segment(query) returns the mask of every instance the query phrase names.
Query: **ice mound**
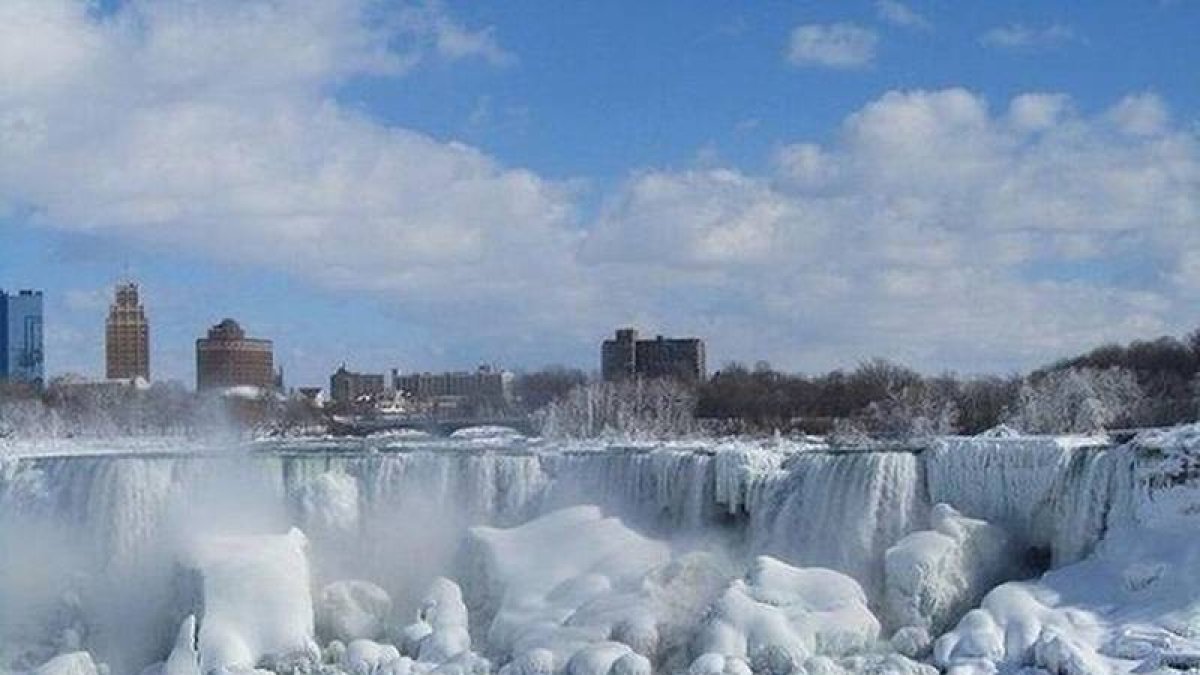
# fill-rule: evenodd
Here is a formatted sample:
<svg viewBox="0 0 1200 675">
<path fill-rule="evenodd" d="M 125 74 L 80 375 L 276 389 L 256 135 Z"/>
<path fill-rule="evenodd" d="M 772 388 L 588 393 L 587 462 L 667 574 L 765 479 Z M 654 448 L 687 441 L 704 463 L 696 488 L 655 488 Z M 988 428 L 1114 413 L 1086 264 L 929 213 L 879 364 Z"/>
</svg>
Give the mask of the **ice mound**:
<svg viewBox="0 0 1200 675">
<path fill-rule="evenodd" d="M 689 670 L 698 673 L 740 671 L 744 660 L 755 673 L 787 675 L 802 667 L 808 657 L 820 654 L 837 656 L 866 649 L 877 641 L 882 627 L 867 605 L 867 598 L 858 583 L 846 575 L 824 568 L 797 568 L 762 555 L 756 559 L 745 579 L 734 580 L 704 618 L 695 639 L 694 652 L 697 656 Z"/>
<path fill-rule="evenodd" d="M 343 580 L 326 585 L 321 591 L 317 605 L 317 630 L 321 637 L 349 642 L 358 639 L 378 639 L 384 632 L 388 618 L 392 610 L 392 601 L 386 591 L 374 584 L 359 580 Z"/>
<path fill-rule="evenodd" d="M 1015 567 L 1007 534 L 1000 528 L 983 521 L 964 517 L 947 504 L 937 504 L 930 511 L 931 530 L 910 533 L 885 553 L 885 617 L 893 628 L 916 627 L 937 635 L 972 607 Z"/>
<path fill-rule="evenodd" d="M 199 619 L 195 645 L 202 674 L 223 668 L 232 670 L 253 668 L 265 657 L 302 653 L 315 655 L 317 651 L 314 639 L 314 617 L 306 552 L 307 540 L 301 531 L 294 529 L 284 535 L 203 537 L 191 547 L 187 564 L 196 571 L 200 580 L 203 612 Z"/>
<path fill-rule="evenodd" d="M 563 509 L 508 530 L 480 527 L 470 530 L 473 562 L 495 609 L 488 635 L 489 650 L 509 663 L 509 672 L 535 671 L 548 665 L 555 672 L 563 668 L 580 675 L 615 666 L 638 673 L 644 664 L 627 653 L 652 658 L 659 648 L 659 630 L 653 598 L 671 581 L 670 573 L 651 577 L 650 572 L 668 563 L 670 556 L 667 546 L 628 529 L 617 518 L 606 518 L 597 507 L 587 506 Z"/>
<path fill-rule="evenodd" d="M 405 650 L 419 661 L 440 664 L 471 651 L 471 640 L 468 629 L 468 612 L 458 585 L 447 579 L 439 577 L 433 581 L 422 603 L 417 622 L 404 629 L 406 640 Z"/>
<path fill-rule="evenodd" d="M 93 661 L 91 655 L 86 652 L 75 652 L 57 656 L 31 671 L 29 675 L 103 675 L 107 674 L 107 669 L 97 666 Z"/>
</svg>

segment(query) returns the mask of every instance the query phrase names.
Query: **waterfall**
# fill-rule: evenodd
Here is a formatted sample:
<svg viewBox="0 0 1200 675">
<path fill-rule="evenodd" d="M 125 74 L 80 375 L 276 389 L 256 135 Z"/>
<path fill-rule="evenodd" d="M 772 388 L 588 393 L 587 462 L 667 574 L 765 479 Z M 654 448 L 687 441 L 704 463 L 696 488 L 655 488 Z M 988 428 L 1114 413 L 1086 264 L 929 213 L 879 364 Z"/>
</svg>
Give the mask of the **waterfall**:
<svg viewBox="0 0 1200 675">
<path fill-rule="evenodd" d="M 925 526 L 929 505 L 920 457 L 910 452 L 812 452 L 796 455 L 785 473 L 772 479 L 751 503 L 751 545 L 755 552 L 767 553 L 797 565 L 829 567 L 854 576 L 874 598 L 882 587 L 882 563 L 884 551 L 907 533 Z"/>
<path fill-rule="evenodd" d="M 1041 437 L 1037 438 L 951 438 L 938 440 L 924 455 L 931 501 L 951 504 L 963 514 L 1000 525 L 1026 545 L 1048 548 L 1056 567 L 1078 560 L 1092 551 L 1108 529 L 1111 519 L 1131 519 L 1134 470 L 1133 452 L 1127 447 L 1108 447 Z"/>
<path fill-rule="evenodd" d="M 307 532 L 316 583 L 351 578 L 370 579 L 387 589 L 403 616 L 433 577 L 452 571 L 465 527 L 480 524 L 508 527 L 566 505 L 593 504 L 656 537 L 718 534 L 736 558 L 768 553 L 794 565 L 831 567 L 857 578 L 874 602 L 881 595 L 883 552 L 906 534 L 926 528 L 930 505 L 944 501 L 968 516 L 996 523 L 1027 544 L 1049 547 L 1058 566 L 1086 556 L 1111 527 L 1132 520 L 1135 453 L 1124 447 L 1090 447 L 1044 439 L 948 439 L 913 451 L 836 452 L 822 445 L 773 441 L 731 441 L 602 448 L 561 445 L 381 448 L 365 445 L 276 445 L 269 451 L 199 454 L 109 455 L 9 458 L 0 463 L 0 550 L 7 551 L 8 572 L 0 564 L 0 636 L 48 635 L 46 653 L 58 653 L 65 625 L 76 631 L 95 653 L 112 664 L 144 664 L 161 657 L 186 610 L 179 595 L 174 560 L 186 538 L 205 533 L 282 533 L 295 524 Z"/>
</svg>

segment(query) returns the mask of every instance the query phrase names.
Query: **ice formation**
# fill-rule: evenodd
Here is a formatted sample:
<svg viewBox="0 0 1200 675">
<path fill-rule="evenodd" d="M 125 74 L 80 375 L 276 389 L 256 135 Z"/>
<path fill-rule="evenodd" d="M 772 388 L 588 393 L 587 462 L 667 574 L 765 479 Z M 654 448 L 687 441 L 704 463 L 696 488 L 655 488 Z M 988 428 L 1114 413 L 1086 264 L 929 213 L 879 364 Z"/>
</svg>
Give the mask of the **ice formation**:
<svg viewBox="0 0 1200 675">
<path fill-rule="evenodd" d="M 370 582 L 359 580 L 342 580 L 326 585 L 318 597 L 316 617 L 318 633 L 324 637 L 349 642 L 358 639 L 376 639 L 382 635 L 392 610 L 392 600 L 385 590 Z"/>
<path fill-rule="evenodd" d="M 199 673 L 209 673 L 220 669 L 253 668 L 266 656 L 316 653 L 313 622 L 314 615 L 306 553 L 307 540 L 299 530 L 294 529 L 285 535 L 207 537 L 194 544 L 186 562 L 197 571 L 201 588 L 202 613 L 198 617 L 195 648 L 199 659 Z"/>
<path fill-rule="evenodd" d="M 885 558 L 885 595 L 883 600 L 887 618 L 893 627 L 915 627 L 936 635 L 942 633 L 949 624 L 978 603 L 985 593 L 1007 577 L 1015 575 L 1018 565 L 1006 533 L 1000 528 L 983 521 L 964 517 L 947 504 L 937 504 L 930 513 L 931 530 L 910 533 L 886 551 Z"/>
<path fill-rule="evenodd" d="M 854 580 L 841 573 L 821 568 L 796 568 L 763 555 L 754 561 L 745 580 L 735 580 L 714 604 L 701 622 L 694 645 L 697 656 L 689 671 L 706 672 L 714 668 L 718 661 L 714 656 L 721 656 L 721 672 L 731 667 L 739 671 L 745 662 L 753 672 L 771 675 L 788 675 L 802 667 L 809 657 L 819 655 L 839 656 L 865 650 L 879 638 L 880 624 L 868 607 L 866 595 Z"/>
<path fill-rule="evenodd" d="M 80 457 L 61 441 L 53 449 L 6 446 L 0 477 L 0 672 L 98 673 L 184 675 L 263 668 L 278 672 L 471 675 L 639 675 L 650 671 L 732 675 L 778 671 L 799 663 L 796 673 L 928 673 L 934 664 L 955 673 L 1114 672 L 1191 667 L 1200 662 L 1200 538 L 1200 427 L 1186 427 L 1115 445 L 1104 439 L 1024 437 L 1009 431 L 976 438 L 941 438 L 921 447 L 844 451 L 811 440 L 735 440 L 619 446 L 541 442 L 480 433 L 446 441 L 401 436 L 353 441 L 297 440 L 263 442 L 245 449 L 88 446 Z"/>
</svg>

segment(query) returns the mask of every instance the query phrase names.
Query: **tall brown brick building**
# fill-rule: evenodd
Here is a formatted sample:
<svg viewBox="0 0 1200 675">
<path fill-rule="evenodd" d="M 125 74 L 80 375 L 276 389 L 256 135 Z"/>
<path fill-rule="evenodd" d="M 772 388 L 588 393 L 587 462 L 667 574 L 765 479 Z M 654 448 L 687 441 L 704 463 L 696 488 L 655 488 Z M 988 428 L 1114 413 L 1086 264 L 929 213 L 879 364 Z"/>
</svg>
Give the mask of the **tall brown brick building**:
<svg viewBox="0 0 1200 675">
<path fill-rule="evenodd" d="M 273 361 L 273 344 L 270 340 L 247 338 L 244 331 L 236 321 L 226 318 L 208 331 L 207 337 L 198 339 L 196 343 L 197 371 L 197 390 L 243 386 L 253 386 L 265 389 L 273 389 L 277 382 Z"/>
<path fill-rule="evenodd" d="M 139 288 L 135 282 L 117 284 L 115 298 L 110 307 L 106 322 L 106 377 L 110 379 L 132 379 L 138 377 L 149 380 L 150 376 L 149 359 L 149 328 L 144 309 L 139 300 Z"/>
</svg>

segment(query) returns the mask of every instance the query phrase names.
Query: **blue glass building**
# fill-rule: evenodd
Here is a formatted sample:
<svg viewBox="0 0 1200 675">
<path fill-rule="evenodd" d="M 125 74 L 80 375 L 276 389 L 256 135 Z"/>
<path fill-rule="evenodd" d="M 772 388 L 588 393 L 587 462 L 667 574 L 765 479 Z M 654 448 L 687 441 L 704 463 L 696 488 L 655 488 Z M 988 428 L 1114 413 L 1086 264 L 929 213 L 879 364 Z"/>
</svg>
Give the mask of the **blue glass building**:
<svg viewBox="0 0 1200 675">
<path fill-rule="evenodd" d="M 44 381 L 43 313 L 43 297 L 40 291 L 22 290 L 12 295 L 0 290 L 0 382 L 21 382 L 41 386 Z"/>
</svg>

